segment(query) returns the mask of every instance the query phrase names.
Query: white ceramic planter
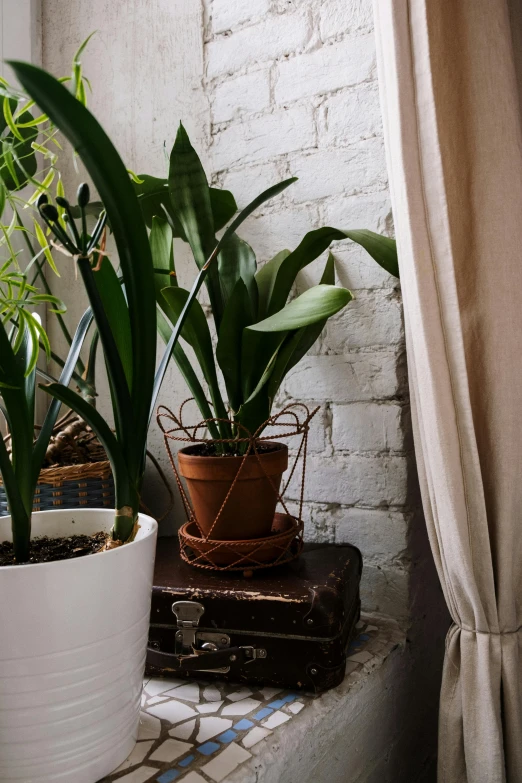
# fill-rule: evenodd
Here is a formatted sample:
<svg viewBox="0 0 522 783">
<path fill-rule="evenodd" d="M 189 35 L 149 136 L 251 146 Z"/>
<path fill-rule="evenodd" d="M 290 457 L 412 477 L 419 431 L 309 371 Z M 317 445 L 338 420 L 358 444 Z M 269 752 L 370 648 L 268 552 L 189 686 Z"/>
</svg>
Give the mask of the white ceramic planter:
<svg viewBox="0 0 522 783">
<path fill-rule="evenodd" d="M 131 751 L 136 740 L 148 630 L 157 524 L 151 517 L 140 515 L 140 529 L 134 542 L 118 548 L 74 560 L 0 568 L 0 782 L 8 783 L 94 783 L 120 765 Z M 100 530 L 109 531 L 113 523 L 113 511 L 83 509 L 38 512 L 33 515 L 33 535 L 65 536 L 78 533 L 92 534 Z M 11 540 L 10 517 L 0 518 L 0 541 Z"/>
</svg>

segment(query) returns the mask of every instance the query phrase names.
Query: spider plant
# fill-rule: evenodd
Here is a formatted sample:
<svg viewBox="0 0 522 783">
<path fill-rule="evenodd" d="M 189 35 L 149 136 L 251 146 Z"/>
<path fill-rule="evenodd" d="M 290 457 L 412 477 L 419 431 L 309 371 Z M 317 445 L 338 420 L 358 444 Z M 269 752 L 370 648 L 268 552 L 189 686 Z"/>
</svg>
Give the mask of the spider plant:
<svg viewBox="0 0 522 783">
<path fill-rule="evenodd" d="M 89 424 L 105 448 L 112 467 L 115 482 L 116 506 L 112 538 L 123 543 L 132 538 L 135 532 L 145 463 L 147 433 L 163 377 L 171 355 L 201 287 L 224 245 L 247 216 L 260 204 L 279 193 L 290 184 L 288 180 L 268 189 L 249 205 L 233 220 L 202 265 L 191 291 L 180 310 L 158 367 L 155 372 L 156 338 L 156 295 L 153 262 L 145 220 L 129 174 L 110 139 L 95 118 L 84 105 L 50 74 L 30 64 L 15 61 L 10 63 L 18 79 L 30 96 L 69 140 L 84 163 L 101 198 L 104 209 L 98 216 L 97 225 L 89 236 L 86 217 L 90 204 L 88 186 L 79 188 L 77 212 L 80 216 L 80 226 L 76 224 L 73 210 L 65 199 L 60 203 L 69 218 L 64 229 L 60 222 L 59 210 L 43 198 L 39 204 L 42 217 L 79 269 L 89 300 L 103 351 L 109 379 L 114 421 L 114 433 L 98 411 L 76 392 L 67 387 L 67 377 L 43 387 L 56 401 L 65 403 Z M 101 258 L 96 245 L 106 220 L 110 222 L 119 257 L 123 289 L 115 269 L 106 257 Z M 18 507 L 13 506 L 13 528 L 19 527 Z M 70 369 L 71 352 L 65 366 Z M 23 519 L 20 527 L 28 530 Z"/>
</svg>

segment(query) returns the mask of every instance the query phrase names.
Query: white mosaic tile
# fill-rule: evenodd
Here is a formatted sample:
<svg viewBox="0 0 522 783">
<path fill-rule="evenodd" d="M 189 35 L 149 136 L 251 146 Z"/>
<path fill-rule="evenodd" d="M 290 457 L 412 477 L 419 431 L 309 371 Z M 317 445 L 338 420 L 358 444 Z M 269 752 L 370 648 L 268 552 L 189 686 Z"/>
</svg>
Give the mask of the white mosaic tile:
<svg viewBox="0 0 522 783">
<path fill-rule="evenodd" d="M 195 771 L 192 771 L 182 778 L 183 783 L 208 783 L 205 779 Z"/>
<path fill-rule="evenodd" d="M 238 716 L 242 716 L 247 714 L 258 707 L 262 703 L 259 701 L 251 698 L 247 698 L 242 700 L 225 706 L 222 710 L 222 715 Z"/>
<path fill-rule="evenodd" d="M 203 743 L 209 739 L 224 732 L 232 727 L 233 721 L 228 719 L 216 717 L 204 717 L 200 719 L 199 730 L 196 738 L 196 742 Z"/>
<path fill-rule="evenodd" d="M 168 689 L 172 689 L 174 687 L 174 683 L 170 680 L 166 679 L 150 679 L 146 684 L 144 689 L 149 697 L 152 697 Z"/>
<path fill-rule="evenodd" d="M 114 772 L 120 772 L 126 769 L 128 769 L 142 762 L 154 743 L 154 739 L 149 741 L 139 742 L 136 744 L 133 750 L 126 760 Z"/>
<path fill-rule="evenodd" d="M 140 719 L 138 735 L 138 741 L 141 740 L 155 739 L 159 737 L 161 733 L 161 723 L 159 719 L 142 711 L 140 714 Z"/>
<path fill-rule="evenodd" d="M 269 729 L 273 729 L 286 722 L 290 720 L 290 716 L 289 716 L 278 710 L 277 710 L 264 721 L 263 722 L 263 727 Z"/>
<path fill-rule="evenodd" d="M 161 703 L 167 700 L 168 700 L 169 697 L 164 694 L 160 694 L 160 695 L 153 697 L 148 700 L 148 705 L 151 706 L 155 704 Z"/>
<path fill-rule="evenodd" d="M 297 701 L 288 705 L 288 710 L 294 714 L 298 714 L 305 706 L 302 702 Z"/>
<path fill-rule="evenodd" d="M 264 739 L 273 732 L 269 730 L 260 726 L 256 726 L 248 732 L 248 734 L 243 738 L 242 743 L 246 749 L 252 747 Z"/>
<path fill-rule="evenodd" d="M 197 705 L 197 709 L 201 714 L 216 713 L 223 704 L 223 699 L 219 701 L 206 703 Z"/>
<path fill-rule="evenodd" d="M 144 783 L 147 781 L 151 780 L 152 777 L 156 775 L 158 770 L 152 767 L 144 766 L 122 777 L 118 778 L 119 783 Z"/>
<path fill-rule="evenodd" d="M 362 651 L 349 656 L 348 660 L 360 663 L 366 663 L 374 657 L 370 652 Z"/>
<path fill-rule="evenodd" d="M 366 632 L 378 631 L 379 630 L 377 626 L 372 625 L 368 625 L 365 629 L 365 633 Z"/>
<path fill-rule="evenodd" d="M 202 767 L 202 771 L 215 782 L 219 783 L 239 765 L 252 756 L 249 752 L 235 743 L 231 743 L 216 757 Z"/>
<path fill-rule="evenodd" d="M 203 697 L 208 701 L 218 701 L 222 700 L 221 694 L 217 687 L 211 685 L 204 688 L 203 693 Z"/>
<path fill-rule="evenodd" d="M 194 719 L 179 725 L 169 730 L 169 735 L 172 737 L 184 740 L 188 740 L 191 736 L 195 728 L 196 720 Z"/>
<path fill-rule="evenodd" d="M 146 711 L 157 717 L 174 724 L 196 716 L 198 713 L 186 705 L 173 699 L 169 701 L 149 708 Z"/>
<path fill-rule="evenodd" d="M 244 687 L 239 690 L 231 693 L 226 696 L 227 700 L 234 702 L 241 700 L 252 695 L 252 689 Z"/>
<path fill-rule="evenodd" d="M 167 696 L 171 696 L 175 698 L 196 703 L 200 703 L 200 693 L 199 686 L 195 683 L 188 683 L 169 691 L 164 692 Z"/>
<path fill-rule="evenodd" d="M 170 762 L 174 761 L 184 755 L 193 747 L 192 743 L 183 742 L 172 738 L 168 738 L 151 754 L 149 761 Z"/>
<path fill-rule="evenodd" d="M 264 699 L 266 700 L 271 699 L 277 694 L 283 691 L 279 688 L 269 687 L 265 687 L 261 689 L 260 688 L 259 693 L 262 694 Z"/>
</svg>

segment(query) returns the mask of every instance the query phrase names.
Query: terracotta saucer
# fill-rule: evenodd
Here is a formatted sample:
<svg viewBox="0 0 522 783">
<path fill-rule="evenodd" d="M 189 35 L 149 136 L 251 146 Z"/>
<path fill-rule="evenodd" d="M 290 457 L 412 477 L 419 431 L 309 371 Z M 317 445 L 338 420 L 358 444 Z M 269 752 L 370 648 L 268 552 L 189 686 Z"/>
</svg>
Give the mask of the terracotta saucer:
<svg viewBox="0 0 522 783">
<path fill-rule="evenodd" d="M 275 513 L 271 535 L 263 538 L 231 541 L 203 539 L 195 522 L 191 521 L 184 524 L 179 531 L 182 555 L 184 559 L 196 566 L 209 567 L 215 566 L 243 570 L 259 567 L 264 564 L 275 564 L 281 562 L 286 562 L 296 556 L 299 552 L 294 553 L 292 544 L 294 539 L 301 530 L 301 525 L 297 519 L 290 515 L 282 513 Z"/>
</svg>

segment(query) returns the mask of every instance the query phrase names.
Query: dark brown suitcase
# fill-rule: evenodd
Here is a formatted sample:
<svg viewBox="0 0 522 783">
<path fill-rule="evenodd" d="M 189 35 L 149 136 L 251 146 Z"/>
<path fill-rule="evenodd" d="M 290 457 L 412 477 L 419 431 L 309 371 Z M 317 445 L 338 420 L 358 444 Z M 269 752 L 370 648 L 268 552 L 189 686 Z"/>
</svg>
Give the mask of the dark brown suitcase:
<svg viewBox="0 0 522 783">
<path fill-rule="evenodd" d="M 191 567 L 181 560 L 177 538 L 159 538 L 155 570 L 147 664 L 149 675 L 173 674 L 196 678 L 213 677 L 247 683 L 262 683 L 320 692 L 339 685 L 344 676 L 347 649 L 360 614 L 359 586 L 362 567 L 360 551 L 349 545 L 307 545 L 299 559 L 289 564 L 257 572 L 249 579 L 238 573 L 217 572 Z"/>
</svg>

